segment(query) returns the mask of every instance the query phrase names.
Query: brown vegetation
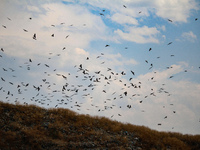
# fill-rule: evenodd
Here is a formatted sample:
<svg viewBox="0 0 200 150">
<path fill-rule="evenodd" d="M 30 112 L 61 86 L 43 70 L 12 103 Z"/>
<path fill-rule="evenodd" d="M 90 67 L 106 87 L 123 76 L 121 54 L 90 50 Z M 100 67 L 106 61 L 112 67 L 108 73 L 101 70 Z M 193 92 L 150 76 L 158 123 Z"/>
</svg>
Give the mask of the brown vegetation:
<svg viewBox="0 0 200 150">
<path fill-rule="evenodd" d="M 124 124 L 116 121 L 112 121 L 104 117 L 93 117 L 86 115 L 81 115 L 67 109 L 63 109 L 59 108 L 55 109 L 45 109 L 32 105 L 24 106 L 20 105 L 16 105 L 0 102 L 0 150 L 14 149 L 18 150 L 19 149 L 150 149 L 154 150 L 177 149 L 200 149 L 200 135 L 185 135 L 177 133 L 163 132 L 155 131 L 143 126 L 137 126 L 129 124 Z"/>
</svg>

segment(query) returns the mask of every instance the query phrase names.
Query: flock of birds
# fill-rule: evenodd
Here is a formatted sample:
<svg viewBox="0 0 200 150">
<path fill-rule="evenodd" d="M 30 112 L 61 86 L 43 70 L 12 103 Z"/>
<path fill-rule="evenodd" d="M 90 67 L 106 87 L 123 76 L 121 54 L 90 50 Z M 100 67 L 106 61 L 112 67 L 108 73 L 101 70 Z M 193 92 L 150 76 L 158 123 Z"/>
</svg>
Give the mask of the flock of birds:
<svg viewBox="0 0 200 150">
<path fill-rule="evenodd" d="M 137 99 L 138 104 L 142 104 L 147 97 L 155 97 L 157 93 L 162 93 L 168 96 L 172 96 L 165 88 L 165 84 L 161 83 L 161 87 L 156 91 L 152 88 L 148 91 L 150 92 L 145 94 L 139 92 L 143 85 L 143 81 L 139 81 L 136 83 L 132 82 L 136 73 L 132 70 L 130 70 L 131 77 L 127 80 L 123 80 L 126 76 L 127 72 L 123 71 L 119 72 L 114 71 L 114 69 L 105 66 L 106 70 L 97 70 L 93 72 L 87 69 L 84 63 L 74 65 L 73 68 L 74 69 L 73 73 L 68 72 L 64 73 L 60 73 L 57 69 L 51 66 L 55 54 L 49 52 L 48 58 L 44 58 L 43 61 L 45 63 L 38 62 L 31 58 L 27 58 L 26 62 L 22 63 L 20 66 L 13 68 L 15 62 L 10 66 L 7 65 L 3 66 L 4 57 L 8 57 L 6 53 L 7 49 L 1 46 L 0 56 L 1 68 L 1 77 L 0 84 L 0 90 L 1 96 L 5 95 L 5 100 L 9 101 L 14 100 L 16 103 L 24 100 L 24 104 L 28 104 L 27 101 L 27 97 L 21 98 L 28 93 L 30 95 L 31 95 L 30 99 L 33 103 L 37 103 L 46 107 L 54 103 L 54 107 L 61 107 L 64 105 L 68 106 L 69 104 L 72 109 L 76 108 L 79 112 L 84 104 L 84 100 L 80 99 L 86 99 L 91 101 L 90 107 L 94 108 L 96 111 L 100 112 L 116 108 L 122 108 L 133 109 L 133 105 L 129 102 Z M 18 78 L 17 73 L 14 72 L 22 72 L 27 76 L 26 74 L 32 70 L 44 70 L 41 73 L 42 78 L 38 79 L 35 83 L 22 81 L 21 77 Z M 91 93 L 97 89 L 100 97 L 108 97 L 102 100 L 103 105 L 99 106 L 92 103 L 95 99 Z M 104 65 L 106 61 L 102 61 L 105 54 L 101 53 L 95 58 L 86 57 L 84 61 L 92 63 L 91 59 L 99 59 L 99 65 Z M 121 85 L 120 93 L 116 91 L 111 91 L 113 85 L 114 87 L 116 83 Z M 52 81 L 51 76 L 58 77 L 62 81 L 62 85 Z M 149 65 L 149 70 L 153 69 L 153 63 L 151 63 L 147 60 L 144 61 Z M 37 40 L 37 32 L 32 35 L 32 40 Z M 116 114 L 111 114 L 111 118 L 115 116 L 115 115 L 120 117 L 124 115 L 118 113 Z M 153 76 L 149 80 L 151 83 L 155 81 Z M 7 25 L 2 25 L 3 29 L 7 29 Z M 121 105 L 119 106 L 115 105 L 121 100 Z M 26 28 L 21 30 L 25 32 L 29 32 Z M 103 46 L 106 48 L 110 46 L 109 44 Z M 152 48 L 149 48 L 148 52 L 152 52 Z M 67 49 L 63 46 L 62 52 Z M 166 45 L 170 45 L 173 43 L 171 41 Z M 54 39 L 54 34 L 49 35 Z M 69 38 L 69 35 L 66 35 L 65 39 Z M 98 14 L 104 16 L 103 12 Z M 174 109 L 172 113 L 177 113 Z M 167 119 L 167 115 L 162 118 Z M 128 6 L 123 5 L 124 9 Z M 168 19 L 169 23 L 173 20 Z M 171 66 L 166 69 L 170 69 L 173 67 Z M 160 122 L 156 125 L 162 125 Z M 13 19 L 6 18 L 10 21 Z M 59 24 L 63 25 L 66 23 L 61 23 Z M 55 27 L 55 24 L 50 26 Z M 62 54 L 57 54 L 58 57 Z M 174 77 L 170 76 L 169 79 Z M 29 20 L 33 20 L 30 17 Z M 175 55 L 171 55 L 172 58 Z M 15 57 L 14 59 L 11 61 L 15 61 Z M 1 85 L 7 85 L 5 87 Z M 125 101 L 125 100 L 129 99 L 129 101 Z M 90 108 L 86 109 L 90 111 Z M 146 112 L 143 109 L 142 112 Z M 104 12 L 106 10 L 101 10 Z M 197 18 L 194 20 L 197 21 Z M 141 11 L 138 13 L 142 13 Z M 51 61 L 51 63 L 47 62 Z"/>
</svg>

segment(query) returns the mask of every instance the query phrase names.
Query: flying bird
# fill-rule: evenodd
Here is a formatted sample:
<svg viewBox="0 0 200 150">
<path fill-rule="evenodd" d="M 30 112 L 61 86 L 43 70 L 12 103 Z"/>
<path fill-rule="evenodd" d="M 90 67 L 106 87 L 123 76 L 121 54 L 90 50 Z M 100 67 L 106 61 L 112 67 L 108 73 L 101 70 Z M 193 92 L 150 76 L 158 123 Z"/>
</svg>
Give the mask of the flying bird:
<svg viewBox="0 0 200 150">
<path fill-rule="evenodd" d="M 126 74 L 123 70 L 121 73 L 122 75 L 126 75 Z"/>
<path fill-rule="evenodd" d="M 152 63 L 151 66 L 149 69 L 149 70 L 152 69 L 153 65 Z"/>
<path fill-rule="evenodd" d="M 81 64 L 79 66 L 82 70 L 82 64 Z"/>
<path fill-rule="evenodd" d="M 36 33 L 34 33 L 33 38 L 35 41 L 36 39 Z"/>
<path fill-rule="evenodd" d="M 131 72 L 134 76 L 136 74 L 131 70 Z"/>
<path fill-rule="evenodd" d="M 63 75 L 61 76 L 65 79 L 67 79 L 67 77 Z"/>
<path fill-rule="evenodd" d="M 124 95 L 127 96 L 127 91 L 126 92 L 125 90 Z"/>
<path fill-rule="evenodd" d="M 131 105 L 127 105 L 127 106 L 130 110 L 131 106 Z"/>
<path fill-rule="evenodd" d="M 49 67 L 49 65 L 45 64 L 46 67 Z"/>
<path fill-rule="evenodd" d="M 26 32 L 29 32 L 25 29 L 22 29 Z"/>
<path fill-rule="evenodd" d="M 172 42 L 170 42 L 166 45 L 168 45 L 172 44 Z"/>
<path fill-rule="evenodd" d="M 168 19 L 169 22 L 174 22 L 170 19 Z"/>
<path fill-rule="evenodd" d="M 123 6 L 124 8 L 128 8 L 124 5 Z"/>
<path fill-rule="evenodd" d="M 149 51 L 153 50 L 151 49 L 153 48 L 149 48 Z"/>
<path fill-rule="evenodd" d="M 101 71 L 98 71 L 94 73 L 98 74 L 101 73 L 99 72 Z"/>
<path fill-rule="evenodd" d="M 4 81 L 5 81 L 5 79 L 1 77 L 1 80 Z"/>
</svg>

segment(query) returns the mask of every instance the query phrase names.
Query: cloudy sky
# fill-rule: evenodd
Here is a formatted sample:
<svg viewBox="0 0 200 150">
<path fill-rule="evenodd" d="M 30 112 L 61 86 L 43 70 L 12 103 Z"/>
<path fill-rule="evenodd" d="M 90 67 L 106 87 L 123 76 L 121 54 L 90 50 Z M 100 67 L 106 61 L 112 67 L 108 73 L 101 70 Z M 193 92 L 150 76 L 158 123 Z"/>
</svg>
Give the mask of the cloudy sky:
<svg viewBox="0 0 200 150">
<path fill-rule="evenodd" d="M 142 125 L 161 131 L 165 131 L 180 132 L 186 134 L 200 134 L 200 59 L 200 36 L 200 13 L 199 9 L 200 3 L 194 0 L 176 0 L 172 1 L 166 0 L 117 0 L 113 1 L 103 0 L 67 0 L 63 1 L 57 0 L 46 0 L 42 1 L 36 0 L 29 1 L 21 0 L 1 0 L 0 3 L 0 66 L 0 100 L 11 103 L 32 104 L 47 108 L 57 107 L 68 108 L 82 114 L 105 116 L 111 119 L 131 124 Z"/>
</svg>

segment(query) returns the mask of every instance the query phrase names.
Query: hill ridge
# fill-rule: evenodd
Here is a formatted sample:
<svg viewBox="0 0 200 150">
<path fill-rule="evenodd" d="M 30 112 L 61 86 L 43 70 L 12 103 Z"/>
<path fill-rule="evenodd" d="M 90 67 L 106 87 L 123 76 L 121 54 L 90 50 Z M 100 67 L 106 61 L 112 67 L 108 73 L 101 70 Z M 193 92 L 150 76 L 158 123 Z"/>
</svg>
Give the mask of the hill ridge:
<svg viewBox="0 0 200 150">
<path fill-rule="evenodd" d="M 139 126 L 117 122 L 104 117 L 93 117 L 86 115 L 79 114 L 68 109 L 60 108 L 45 109 L 34 105 L 23 105 L 0 102 L 0 150 L 13 149 L 83 149 L 132 149 L 136 150 L 143 149 L 182 149 L 187 150 L 194 149 L 200 149 L 200 135 L 185 135 L 178 133 L 156 131 L 143 126 Z"/>
</svg>

